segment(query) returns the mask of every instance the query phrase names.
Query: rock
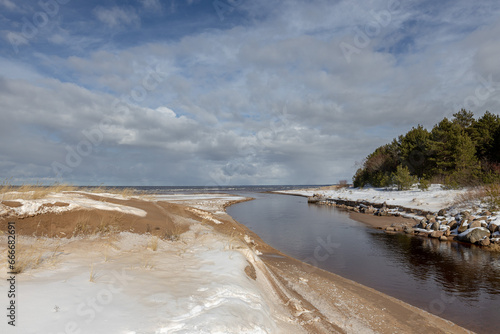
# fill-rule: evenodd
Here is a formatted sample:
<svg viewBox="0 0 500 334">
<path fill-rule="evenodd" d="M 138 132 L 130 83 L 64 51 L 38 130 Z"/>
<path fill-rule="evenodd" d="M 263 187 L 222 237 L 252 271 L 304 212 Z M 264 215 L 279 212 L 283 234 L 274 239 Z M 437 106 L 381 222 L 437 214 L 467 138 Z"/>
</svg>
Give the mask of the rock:
<svg viewBox="0 0 500 334">
<path fill-rule="evenodd" d="M 438 216 L 445 216 L 447 212 L 445 209 L 441 209 L 440 211 L 439 209 Z"/>
<path fill-rule="evenodd" d="M 482 213 L 482 215 L 486 216 L 490 216 L 493 214 L 489 211 L 486 211 Z"/>
<path fill-rule="evenodd" d="M 436 223 L 437 221 L 435 217 L 434 217 L 430 219 L 429 218 L 429 223 L 432 224 Z"/>
<path fill-rule="evenodd" d="M 431 230 L 438 231 L 440 230 L 440 224 L 437 222 L 433 222 L 431 225 Z"/>
<path fill-rule="evenodd" d="M 458 228 L 458 233 L 460 233 L 465 232 L 468 228 L 468 223 L 466 219 Z"/>
<path fill-rule="evenodd" d="M 427 224 L 425 220 L 426 219 L 422 219 L 418 225 L 416 226 L 419 228 L 425 229 L 427 226 Z"/>
<path fill-rule="evenodd" d="M 432 230 L 431 229 L 432 224 L 427 224 L 426 228 L 424 229 L 428 230 Z"/>
<path fill-rule="evenodd" d="M 451 230 L 449 229 L 447 229 L 444 233 L 445 236 L 447 237 L 451 235 Z"/>
<path fill-rule="evenodd" d="M 494 223 L 490 223 L 488 227 L 489 231 L 492 233 L 493 233 L 499 230 L 499 226 Z"/>
<path fill-rule="evenodd" d="M 478 227 L 479 228 L 469 229 L 458 235 L 458 240 L 461 241 L 465 242 L 474 243 L 481 240 L 485 237 L 489 237 L 490 235 L 490 231 L 484 228 Z"/>
<path fill-rule="evenodd" d="M 390 226 L 388 228 L 387 226 L 385 230 L 390 232 L 394 232 L 395 230 L 395 228 Z"/>
<path fill-rule="evenodd" d="M 449 222 L 448 225 L 452 231 L 454 229 L 458 226 L 458 224 L 456 220 L 453 220 Z"/>
<path fill-rule="evenodd" d="M 432 220 L 430 219 L 435 218 L 435 216 L 430 214 L 427 214 L 426 217 L 427 220 Z"/>
<path fill-rule="evenodd" d="M 491 243 L 489 238 L 487 237 L 485 238 L 480 241 L 479 240 L 479 245 L 484 246 L 489 246 L 490 244 Z"/>
<path fill-rule="evenodd" d="M 443 236 L 443 231 L 439 231 L 435 230 L 436 231 L 431 232 L 429 236 L 429 237 L 434 238 L 439 238 Z"/>
<path fill-rule="evenodd" d="M 448 238 L 446 236 L 442 236 L 438 239 L 441 241 L 448 241 Z"/>
<path fill-rule="evenodd" d="M 416 231 L 412 228 L 407 226 L 405 226 L 404 231 L 407 234 L 414 234 L 415 232 Z"/>
<path fill-rule="evenodd" d="M 481 222 L 479 221 L 473 221 L 473 222 L 469 224 L 469 229 L 479 227 L 481 227 Z"/>
</svg>

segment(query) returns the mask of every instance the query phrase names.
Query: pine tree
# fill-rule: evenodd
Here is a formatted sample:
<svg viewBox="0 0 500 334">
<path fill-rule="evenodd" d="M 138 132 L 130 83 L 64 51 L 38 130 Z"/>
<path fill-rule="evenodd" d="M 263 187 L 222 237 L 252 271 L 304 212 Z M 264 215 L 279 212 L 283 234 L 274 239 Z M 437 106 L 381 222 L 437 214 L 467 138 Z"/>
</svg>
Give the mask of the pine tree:
<svg viewBox="0 0 500 334">
<path fill-rule="evenodd" d="M 394 182 L 398 188 L 398 190 L 406 190 L 410 189 L 413 185 L 414 184 L 418 182 L 418 180 L 416 176 L 411 175 L 409 170 L 407 166 L 398 165 L 396 171 L 393 175 L 393 178 Z"/>
</svg>

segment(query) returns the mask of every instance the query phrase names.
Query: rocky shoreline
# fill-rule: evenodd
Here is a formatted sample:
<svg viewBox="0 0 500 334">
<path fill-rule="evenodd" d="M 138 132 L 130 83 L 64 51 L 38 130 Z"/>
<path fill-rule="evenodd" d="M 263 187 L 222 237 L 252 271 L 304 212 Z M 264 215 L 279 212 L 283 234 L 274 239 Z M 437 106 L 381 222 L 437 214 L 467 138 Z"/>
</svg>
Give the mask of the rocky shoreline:
<svg viewBox="0 0 500 334">
<path fill-rule="evenodd" d="M 407 218 L 404 222 L 398 223 L 394 223 L 384 228 L 387 233 L 404 233 L 410 235 L 433 238 L 442 241 L 455 241 L 473 244 L 486 248 L 496 250 L 500 250 L 500 219 L 496 214 L 486 210 L 462 210 L 460 211 L 455 208 L 444 208 L 436 212 L 393 205 L 374 203 L 363 201 L 348 200 L 325 197 L 317 194 L 308 197 L 308 203 L 312 204 L 332 206 L 350 211 L 383 217 L 400 217 Z"/>
</svg>

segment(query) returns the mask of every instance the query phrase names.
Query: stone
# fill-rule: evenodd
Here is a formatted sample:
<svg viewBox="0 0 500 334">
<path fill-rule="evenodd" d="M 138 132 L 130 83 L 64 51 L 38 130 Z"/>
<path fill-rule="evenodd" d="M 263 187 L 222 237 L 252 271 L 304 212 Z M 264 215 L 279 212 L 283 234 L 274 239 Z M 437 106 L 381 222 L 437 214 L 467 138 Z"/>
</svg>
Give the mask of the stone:
<svg viewBox="0 0 500 334">
<path fill-rule="evenodd" d="M 481 222 L 479 221 L 473 221 L 473 222 L 469 224 L 469 229 L 472 228 L 481 227 Z"/>
<path fill-rule="evenodd" d="M 388 228 L 387 226 L 385 230 L 390 232 L 394 232 L 395 230 L 395 228 L 390 226 Z"/>
<path fill-rule="evenodd" d="M 448 229 L 444 232 L 444 235 L 448 237 L 449 236 L 451 235 L 451 231 L 452 230 Z"/>
<path fill-rule="evenodd" d="M 488 227 L 489 231 L 492 233 L 497 232 L 495 231 L 499 231 L 499 226 L 494 223 L 490 223 Z"/>
<path fill-rule="evenodd" d="M 414 234 L 415 232 L 416 231 L 412 228 L 407 226 L 405 226 L 404 231 L 407 234 Z"/>
<path fill-rule="evenodd" d="M 416 226 L 419 228 L 425 229 L 427 226 L 427 224 L 425 220 L 426 219 L 422 219 L 418 225 Z"/>
<path fill-rule="evenodd" d="M 432 224 L 436 223 L 437 221 L 435 217 L 434 217 L 430 219 L 429 218 L 429 223 Z"/>
<path fill-rule="evenodd" d="M 442 236 L 438 239 L 441 241 L 448 241 L 448 238 L 446 236 Z"/>
<path fill-rule="evenodd" d="M 448 225 L 452 231 L 454 229 L 458 226 L 458 224 L 456 220 L 453 220 L 449 222 Z"/>
<path fill-rule="evenodd" d="M 431 225 L 431 230 L 438 231 L 440 230 L 440 224 L 437 222 L 433 222 Z"/>
<path fill-rule="evenodd" d="M 489 246 L 490 244 L 491 243 L 489 238 L 487 237 L 485 238 L 480 241 L 479 240 L 479 245 L 484 246 Z"/>
<path fill-rule="evenodd" d="M 427 214 L 426 217 L 427 220 L 432 220 L 430 219 L 435 218 L 435 216 L 430 214 Z"/>
<path fill-rule="evenodd" d="M 439 209 L 438 216 L 445 216 L 447 212 L 446 209 L 441 209 L 440 211 Z"/>
<path fill-rule="evenodd" d="M 436 231 L 431 232 L 429 236 L 429 237 L 434 238 L 441 238 L 439 237 L 443 236 L 443 231 L 438 231 L 434 230 Z"/>
<path fill-rule="evenodd" d="M 481 240 L 485 237 L 489 237 L 490 235 L 490 231 L 484 228 L 478 227 L 479 228 L 470 229 L 458 235 L 457 238 L 460 241 L 472 243 L 476 243 L 476 242 Z"/>
<path fill-rule="evenodd" d="M 483 211 L 483 215 L 486 216 L 490 216 L 493 214 L 489 211 L 485 211 L 484 213 Z"/>
<path fill-rule="evenodd" d="M 465 232 L 468 228 L 468 223 L 466 219 L 458 228 L 458 233 L 460 233 Z"/>
</svg>

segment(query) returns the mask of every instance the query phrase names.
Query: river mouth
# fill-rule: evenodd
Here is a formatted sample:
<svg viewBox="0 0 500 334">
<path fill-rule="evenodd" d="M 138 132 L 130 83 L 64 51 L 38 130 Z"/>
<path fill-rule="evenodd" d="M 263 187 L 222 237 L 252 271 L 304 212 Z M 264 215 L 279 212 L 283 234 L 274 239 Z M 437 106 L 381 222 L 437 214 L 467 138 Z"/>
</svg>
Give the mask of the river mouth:
<svg viewBox="0 0 500 334">
<path fill-rule="evenodd" d="M 240 203 L 227 208 L 227 213 L 259 235 L 269 245 L 286 254 L 300 260 L 370 287 L 404 301 L 478 333 L 495 333 L 500 327 L 500 318 L 497 313 L 500 306 L 500 254 L 488 252 L 476 247 L 399 234 L 391 235 L 367 226 L 350 218 L 348 212 L 325 206 L 308 205 L 306 198 L 265 193 L 243 193 L 244 196 L 255 197 L 254 201 Z"/>
</svg>

